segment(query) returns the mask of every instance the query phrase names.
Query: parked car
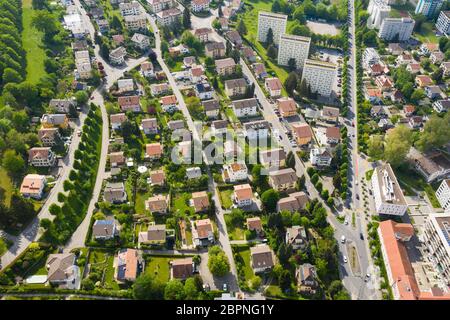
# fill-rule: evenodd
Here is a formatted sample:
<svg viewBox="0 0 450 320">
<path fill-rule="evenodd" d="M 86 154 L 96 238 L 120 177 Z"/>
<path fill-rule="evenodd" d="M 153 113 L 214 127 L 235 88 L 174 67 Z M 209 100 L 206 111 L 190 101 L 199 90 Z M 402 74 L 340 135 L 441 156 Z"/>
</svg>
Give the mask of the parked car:
<svg viewBox="0 0 450 320">
<path fill-rule="evenodd" d="M 348 261 L 347 257 L 344 255 L 343 258 L 344 263 L 347 263 Z"/>
<path fill-rule="evenodd" d="M 345 243 L 346 239 L 346 238 L 343 234 L 341 237 L 341 243 Z"/>
</svg>

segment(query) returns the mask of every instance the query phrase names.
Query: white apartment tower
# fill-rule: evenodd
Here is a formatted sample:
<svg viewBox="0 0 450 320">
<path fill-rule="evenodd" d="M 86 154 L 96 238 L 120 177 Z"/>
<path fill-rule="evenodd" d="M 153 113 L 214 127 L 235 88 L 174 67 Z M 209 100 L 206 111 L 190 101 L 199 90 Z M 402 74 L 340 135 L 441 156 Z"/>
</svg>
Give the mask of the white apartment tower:
<svg viewBox="0 0 450 320">
<path fill-rule="evenodd" d="M 449 35 L 450 33 L 450 11 L 441 11 L 438 18 L 436 23 L 436 27 L 439 31 L 445 35 Z"/>
<path fill-rule="evenodd" d="M 272 13 L 268 12 L 260 11 L 258 17 L 258 41 L 262 42 L 266 42 L 269 29 L 272 29 L 273 35 L 273 42 L 278 46 L 281 35 L 286 32 L 287 19 L 287 15 Z"/>
<path fill-rule="evenodd" d="M 304 62 L 308 57 L 311 38 L 307 37 L 299 36 L 294 35 L 282 34 L 280 38 L 278 53 L 278 64 L 281 65 L 287 66 L 289 61 L 291 58 L 295 59 L 296 65 L 298 69 L 303 68 Z"/>
<path fill-rule="evenodd" d="M 445 179 L 447 180 L 443 180 L 436 192 L 436 196 L 441 206 L 446 212 L 450 212 L 450 179 Z"/>
<path fill-rule="evenodd" d="M 371 0 L 368 7 L 368 10 L 367 10 L 370 15 L 369 20 L 368 18 L 367 24 L 369 28 L 374 28 L 379 29 L 384 19 L 389 17 L 389 14 L 391 10 L 391 8 L 388 4 L 386 0 Z"/>
<path fill-rule="evenodd" d="M 322 96 L 327 97 L 331 95 L 332 89 L 336 76 L 336 65 L 332 63 L 328 62 L 320 61 L 316 60 L 306 59 L 304 65 L 302 76 L 302 82 L 304 79 L 310 87 L 312 92 L 316 92 Z"/>
<path fill-rule="evenodd" d="M 407 41 L 411 36 L 414 28 L 415 22 L 414 20 L 408 17 L 402 18 L 385 18 L 382 23 L 379 32 L 378 36 L 383 39 L 389 41 L 393 39 L 398 35 L 398 41 Z"/>
<path fill-rule="evenodd" d="M 388 163 L 383 165 L 378 166 L 374 171 L 371 179 L 372 187 L 376 210 L 378 214 L 402 216 L 407 211 L 407 204 L 391 166 Z"/>
<path fill-rule="evenodd" d="M 435 214 L 429 214 L 425 227 L 423 238 L 425 245 L 428 250 L 429 257 L 433 264 L 436 270 L 440 275 L 443 281 L 448 285 L 450 285 L 450 213 Z"/>
</svg>

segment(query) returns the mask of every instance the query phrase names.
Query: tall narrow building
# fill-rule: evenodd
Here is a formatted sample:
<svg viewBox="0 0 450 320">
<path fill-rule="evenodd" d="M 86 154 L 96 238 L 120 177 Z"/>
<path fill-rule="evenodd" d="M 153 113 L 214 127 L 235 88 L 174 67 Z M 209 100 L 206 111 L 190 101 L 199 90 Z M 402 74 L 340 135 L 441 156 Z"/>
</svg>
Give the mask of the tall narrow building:
<svg viewBox="0 0 450 320">
<path fill-rule="evenodd" d="M 258 41 L 262 42 L 266 42 L 269 29 L 272 29 L 273 35 L 273 42 L 278 46 L 281 35 L 286 32 L 287 19 L 287 15 L 272 13 L 268 12 L 260 11 L 258 17 Z"/>
<path fill-rule="evenodd" d="M 302 75 L 302 82 L 304 79 L 310 87 L 312 92 L 316 92 L 322 96 L 327 97 L 331 95 L 332 89 L 336 76 L 336 65 L 332 63 L 316 60 L 306 59 L 304 65 Z"/>
<path fill-rule="evenodd" d="M 439 10 L 441 9 L 444 2 L 444 0 L 419 0 L 416 7 L 415 12 L 416 14 L 420 14 L 424 15 L 429 18 L 431 18 L 438 14 Z"/>
<path fill-rule="evenodd" d="M 278 64 L 286 66 L 288 65 L 290 59 L 295 59 L 297 69 L 303 68 L 304 62 L 308 57 L 311 39 L 312 38 L 307 37 L 299 36 L 294 35 L 282 34 L 280 38 L 279 48 L 278 53 Z"/>
</svg>

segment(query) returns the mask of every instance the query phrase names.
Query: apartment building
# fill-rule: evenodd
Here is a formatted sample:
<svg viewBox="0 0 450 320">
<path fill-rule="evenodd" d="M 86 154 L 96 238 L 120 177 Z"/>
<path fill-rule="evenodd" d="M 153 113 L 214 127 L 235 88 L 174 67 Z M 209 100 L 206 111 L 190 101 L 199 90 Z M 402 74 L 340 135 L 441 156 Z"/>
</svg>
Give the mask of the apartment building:
<svg viewBox="0 0 450 320">
<path fill-rule="evenodd" d="M 42 198 L 44 194 L 44 189 L 46 185 L 46 180 L 45 176 L 36 174 L 29 174 L 24 177 L 20 189 L 20 194 L 21 192 L 22 196 L 27 198 L 42 199 Z"/>
<path fill-rule="evenodd" d="M 193 12 L 199 12 L 208 11 L 209 9 L 209 5 L 210 1 L 208 0 L 192 0 L 191 3 L 191 8 Z"/>
<path fill-rule="evenodd" d="M 421 14 L 429 18 L 431 18 L 435 16 L 439 11 L 442 7 L 442 6 L 445 1 L 446 0 L 419 0 L 416 5 L 415 12 L 417 14 Z"/>
<path fill-rule="evenodd" d="M 131 2 L 127 2 L 121 3 L 119 4 L 119 8 L 120 12 L 123 17 L 130 15 L 139 15 L 143 12 L 141 10 L 141 6 L 138 1 L 133 1 Z"/>
<path fill-rule="evenodd" d="M 269 29 L 272 29 L 273 35 L 273 41 L 277 46 L 279 43 L 279 41 L 282 34 L 285 34 L 286 30 L 287 20 L 287 15 L 279 14 L 268 12 L 260 11 L 258 15 L 258 41 L 262 42 L 266 42 Z"/>
<path fill-rule="evenodd" d="M 449 35 L 450 33 L 450 11 L 441 11 L 437 20 L 436 25 L 436 29 L 445 35 Z"/>
<path fill-rule="evenodd" d="M 217 73 L 221 76 L 224 76 L 233 74 L 235 71 L 236 65 L 235 61 L 231 58 L 224 58 L 226 59 L 215 60 L 215 64 Z"/>
<path fill-rule="evenodd" d="M 441 206 L 446 212 L 450 212 L 450 179 L 447 179 L 442 181 L 439 187 L 436 192 L 436 196 Z"/>
<path fill-rule="evenodd" d="M 237 117 L 241 117 L 254 116 L 258 114 L 257 107 L 257 103 L 258 105 L 257 99 L 253 98 L 249 98 L 251 99 L 245 99 L 233 101 L 232 106 L 234 112 Z"/>
<path fill-rule="evenodd" d="M 371 180 L 373 194 L 375 203 L 375 207 L 378 214 L 402 216 L 407 211 L 407 204 L 394 173 L 389 163 L 375 167 Z"/>
<path fill-rule="evenodd" d="M 244 161 L 243 163 L 237 163 L 227 164 L 223 165 L 222 176 L 225 182 L 228 182 L 233 183 L 238 181 L 247 180 L 248 176 L 248 170 L 246 165 Z"/>
<path fill-rule="evenodd" d="M 244 78 L 239 78 L 237 79 L 226 80 L 225 83 L 225 91 L 228 97 L 236 96 L 241 96 L 245 94 L 248 85 Z"/>
<path fill-rule="evenodd" d="M 368 6 L 367 10 L 370 15 L 370 16 L 367 21 L 367 24 L 369 28 L 374 28 L 378 29 L 380 28 L 382 23 L 385 18 L 389 17 L 390 12 L 391 8 L 386 1 L 387 0 L 371 0 Z"/>
<path fill-rule="evenodd" d="M 336 65 L 332 63 L 328 62 L 320 61 L 316 60 L 306 59 L 305 62 L 302 75 L 302 81 L 305 80 L 307 84 L 311 87 L 311 92 L 316 92 L 322 96 L 327 97 L 331 95 L 332 90 L 333 86 L 336 76 Z"/>
<path fill-rule="evenodd" d="M 321 148 L 312 148 L 310 152 L 310 160 L 312 165 L 314 166 L 323 167 L 327 167 L 331 165 L 332 157 L 331 153 L 329 152 L 327 148 L 323 147 Z"/>
<path fill-rule="evenodd" d="M 273 188 L 278 191 L 282 191 L 293 190 L 297 181 L 297 176 L 295 171 L 291 168 L 285 168 L 287 169 L 283 169 L 269 172 L 269 185 Z"/>
<path fill-rule="evenodd" d="M 123 47 L 121 46 L 117 48 L 111 51 L 110 50 L 109 57 L 110 63 L 116 65 L 120 65 L 124 63 L 125 62 L 125 58 L 127 54 L 126 49 Z"/>
<path fill-rule="evenodd" d="M 142 30 L 146 29 L 147 20 L 145 15 L 143 14 L 139 14 L 141 15 L 129 15 L 124 17 L 124 19 L 125 25 L 127 29 L 133 31 Z"/>
<path fill-rule="evenodd" d="M 35 148 L 31 148 L 28 152 L 28 156 L 29 163 L 31 166 L 40 167 L 50 167 L 55 165 L 56 163 L 56 156 L 50 147 L 33 147 Z"/>
<path fill-rule="evenodd" d="M 177 20 L 181 18 L 182 13 L 180 9 L 176 8 L 169 8 L 171 9 L 164 10 L 157 13 L 156 14 L 158 23 L 164 26 L 170 25 L 176 21 Z"/>
<path fill-rule="evenodd" d="M 388 18 L 384 19 L 381 25 L 378 36 L 383 39 L 387 41 L 392 40 L 398 36 L 398 41 L 405 41 L 409 40 L 412 34 L 414 28 L 415 22 L 412 18 L 406 17 L 400 18 Z"/>
<path fill-rule="evenodd" d="M 308 57 L 311 39 L 312 38 L 307 37 L 299 36 L 294 35 L 282 34 L 280 40 L 278 51 L 278 64 L 288 66 L 289 60 L 291 59 L 295 59 L 296 67 L 299 69 L 303 68 L 304 62 Z"/>
<path fill-rule="evenodd" d="M 76 51 L 75 54 L 75 60 L 76 70 L 75 72 L 76 78 L 83 79 L 87 79 L 91 78 L 92 74 L 92 68 L 88 50 L 83 50 L 81 51 Z"/>
<path fill-rule="evenodd" d="M 369 47 L 365 49 L 363 53 L 363 64 L 364 68 L 368 68 L 373 65 L 376 64 L 380 63 L 380 57 L 376 49 L 374 48 Z"/>
<path fill-rule="evenodd" d="M 433 264 L 436 271 L 438 271 L 445 283 L 448 285 L 450 284 L 450 212 L 437 214 L 430 214 L 425 225 L 425 229 L 423 234 L 423 238 L 425 245 L 428 250 L 429 257 Z"/>
<path fill-rule="evenodd" d="M 40 128 L 38 132 L 38 137 L 44 146 L 54 146 L 58 141 L 62 141 L 59 132 L 58 128 Z"/>
<path fill-rule="evenodd" d="M 149 5 L 150 9 L 153 13 L 157 13 L 164 10 L 171 8 L 175 6 L 177 2 L 174 0 L 147 0 L 147 2 Z"/>
<path fill-rule="evenodd" d="M 205 45 L 205 52 L 206 56 L 213 58 L 220 58 L 224 56 L 226 51 L 225 44 L 222 42 L 210 42 Z"/>
</svg>

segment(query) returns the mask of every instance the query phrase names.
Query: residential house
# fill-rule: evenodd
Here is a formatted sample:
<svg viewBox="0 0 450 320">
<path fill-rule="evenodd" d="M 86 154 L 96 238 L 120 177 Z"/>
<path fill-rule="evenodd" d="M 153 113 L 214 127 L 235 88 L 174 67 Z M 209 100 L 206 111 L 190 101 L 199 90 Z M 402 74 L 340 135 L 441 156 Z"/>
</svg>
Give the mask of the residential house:
<svg viewBox="0 0 450 320">
<path fill-rule="evenodd" d="M 440 67 L 443 71 L 443 77 L 447 77 L 450 76 L 450 61 L 445 61 L 447 62 L 442 62 L 440 66 Z"/>
<path fill-rule="evenodd" d="M 266 78 L 265 81 L 265 87 L 266 89 L 269 93 L 270 97 L 274 98 L 276 97 L 280 97 L 281 95 L 282 86 L 281 82 L 278 78 L 274 77 L 272 78 Z"/>
<path fill-rule="evenodd" d="M 215 60 L 216 71 L 218 75 L 223 76 L 225 76 L 230 75 L 234 73 L 236 69 L 236 65 L 235 61 L 231 58 L 224 58 L 226 59 Z"/>
<path fill-rule="evenodd" d="M 226 94 L 230 97 L 237 96 L 241 96 L 245 94 L 248 85 L 245 79 L 241 78 L 237 79 L 225 80 L 225 90 Z"/>
<path fill-rule="evenodd" d="M 92 237 L 97 240 L 109 240 L 119 235 L 119 228 L 115 220 L 113 219 L 107 219 L 105 220 L 96 220 L 93 225 L 92 230 Z"/>
<path fill-rule="evenodd" d="M 268 78 L 268 74 L 263 63 L 255 63 L 251 65 L 254 73 L 257 78 L 261 80 L 266 78 L 267 76 Z"/>
<path fill-rule="evenodd" d="M 292 124 L 293 135 L 294 135 L 297 141 L 298 145 L 302 146 L 306 146 L 307 145 L 311 142 L 312 136 L 312 131 L 310 127 L 307 123 L 294 123 L 296 124 Z"/>
<path fill-rule="evenodd" d="M 392 78 L 386 75 L 381 75 L 375 78 L 375 82 L 378 88 L 383 92 L 384 92 L 388 91 L 392 89 L 394 85 Z"/>
<path fill-rule="evenodd" d="M 125 40 L 124 36 L 121 34 L 115 34 L 117 35 L 113 35 L 112 38 L 113 41 L 116 46 L 120 46 Z"/>
<path fill-rule="evenodd" d="M 255 231 L 258 235 L 262 234 L 263 230 L 262 223 L 261 219 L 258 217 L 250 217 L 252 218 L 247 218 L 246 221 L 247 229 L 251 231 Z"/>
<path fill-rule="evenodd" d="M 415 82 L 417 86 L 422 88 L 428 86 L 432 85 L 433 83 L 432 79 L 429 76 L 425 75 L 417 75 L 415 78 Z"/>
<path fill-rule="evenodd" d="M 175 95 L 171 95 L 169 96 L 165 96 L 161 98 L 160 103 L 162 108 L 164 112 L 168 112 L 171 113 L 177 110 L 178 110 L 177 103 L 178 105 L 177 99 Z"/>
<path fill-rule="evenodd" d="M 373 106 L 371 109 L 370 114 L 372 118 L 384 118 L 386 115 L 386 113 L 383 106 Z"/>
<path fill-rule="evenodd" d="M 131 41 L 136 47 L 137 47 L 142 50 L 147 50 L 149 47 L 150 49 L 150 40 L 148 36 L 138 33 L 136 33 L 132 36 Z"/>
<path fill-rule="evenodd" d="M 404 49 L 402 44 L 398 43 L 389 43 L 388 46 L 387 51 L 391 54 L 397 56 L 401 55 L 403 53 Z"/>
<path fill-rule="evenodd" d="M 187 69 L 192 67 L 196 65 L 196 58 L 193 56 L 187 56 L 189 57 L 184 57 L 183 60 L 183 66 Z"/>
<path fill-rule="evenodd" d="M 293 226 L 286 229 L 285 241 L 286 245 L 291 245 L 293 250 L 297 250 L 299 249 L 303 250 L 306 249 L 308 241 L 307 236 L 306 230 L 304 226 L 300 226 L 296 225 L 298 226 Z"/>
<path fill-rule="evenodd" d="M 339 118 L 339 108 L 331 107 L 324 106 L 322 110 L 321 111 L 321 119 L 327 122 L 333 123 L 337 123 Z"/>
<path fill-rule="evenodd" d="M 211 119 L 212 118 L 217 118 L 219 114 L 220 109 L 220 105 L 218 101 L 214 99 L 210 99 L 212 100 L 208 100 L 202 101 L 202 105 L 204 109 L 206 116 Z"/>
<path fill-rule="evenodd" d="M 50 147 L 32 147 L 28 152 L 28 161 L 31 166 L 40 167 L 51 167 L 55 165 L 57 160 L 56 156 Z"/>
<path fill-rule="evenodd" d="M 417 74 L 421 72 L 421 67 L 419 63 L 416 62 L 412 62 L 407 65 L 406 70 L 413 74 Z"/>
<path fill-rule="evenodd" d="M 243 41 L 238 31 L 234 30 L 230 31 L 228 31 L 225 35 L 225 36 L 234 46 L 238 48 L 242 46 Z"/>
<path fill-rule="evenodd" d="M 265 244 L 257 245 L 250 248 L 251 258 L 251 265 L 254 273 L 260 273 L 268 271 L 272 269 L 275 264 L 275 256 L 270 247 Z"/>
<path fill-rule="evenodd" d="M 435 51 L 430 54 L 430 59 L 433 64 L 439 64 L 444 61 L 445 55 L 445 54 L 440 51 Z"/>
<path fill-rule="evenodd" d="M 253 121 L 244 123 L 243 127 L 244 131 L 244 135 L 248 140 L 259 139 L 266 139 L 269 137 L 270 133 L 270 123 L 266 120 L 256 120 L 258 121 Z"/>
<path fill-rule="evenodd" d="M 51 99 L 49 103 L 49 107 L 55 110 L 55 112 L 60 113 L 69 113 L 70 109 L 76 107 L 76 103 L 75 99 Z"/>
<path fill-rule="evenodd" d="M 186 169 L 186 176 L 189 180 L 194 179 L 200 178 L 202 175 L 201 168 L 199 167 L 191 167 Z"/>
<path fill-rule="evenodd" d="M 435 99 L 444 98 L 444 94 L 441 89 L 438 85 L 433 85 L 425 87 L 425 93 L 427 97 L 433 100 Z"/>
<path fill-rule="evenodd" d="M 252 63 L 256 62 L 256 54 L 252 48 L 246 46 L 241 49 L 241 53 L 245 59 L 251 63 Z"/>
<path fill-rule="evenodd" d="M 212 29 L 210 28 L 204 28 L 206 27 L 202 28 L 195 29 L 194 34 L 195 37 L 201 42 L 205 43 L 209 41 L 209 34 L 212 33 Z M 208 1 L 210 0 L 206 0 L 204 1 Z"/>
<path fill-rule="evenodd" d="M 204 81 L 205 82 L 195 84 L 194 89 L 195 92 L 197 97 L 201 100 L 209 100 L 213 98 L 214 90 L 213 88 L 208 82 Z"/>
<path fill-rule="evenodd" d="M 283 148 L 277 148 L 275 149 L 265 150 L 261 150 L 259 151 L 259 155 L 260 163 L 267 168 L 276 167 L 274 168 L 285 167 L 286 153 Z"/>
<path fill-rule="evenodd" d="M 255 116 L 258 114 L 257 107 L 258 103 L 257 99 L 253 98 L 248 98 L 250 99 L 245 99 L 233 101 L 232 103 L 232 107 L 235 114 L 237 118 L 244 117 Z"/>
<path fill-rule="evenodd" d="M 207 192 L 206 191 L 202 191 L 200 192 L 194 192 L 192 193 L 191 206 L 194 207 L 195 213 L 204 212 L 208 210 L 209 210 L 210 206 L 209 197 Z"/>
<path fill-rule="evenodd" d="M 218 20 L 220 24 L 222 32 L 223 31 L 228 31 L 229 27 L 229 20 L 227 18 L 223 17 L 219 17 Z"/>
<path fill-rule="evenodd" d="M 41 142 L 44 146 L 49 147 L 56 145 L 57 143 L 62 141 L 60 133 L 58 128 L 42 128 L 38 130 L 38 137 Z"/>
<path fill-rule="evenodd" d="M 126 28 L 130 31 L 142 31 L 147 29 L 147 19 L 145 14 L 142 14 L 138 15 L 130 15 L 123 17 L 124 23 Z"/>
<path fill-rule="evenodd" d="M 60 253 L 56 254 L 50 254 L 46 261 L 47 277 L 47 281 L 52 285 L 57 286 L 64 289 L 79 289 L 81 280 L 80 271 L 79 267 L 76 264 L 76 258 L 75 254 L 71 253 Z"/>
<path fill-rule="evenodd" d="M 172 120 L 167 123 L 169 129 L 173 131 L 176 130 L 184 129 L 185 127 L 184 120 Z"/>
<path fill-rule="evenodd" d="M 196 83 L 201 82 L 204 80 L 204 71 L 202 66 L 200 65 L 194 65 L 196 66 L 192 66 L 188 73 L 189 74 L 189 78 L 192 83 Z"/>
<path fill-rule="evenodd" d="M 241 184 L 243 185 L 238 185 L 234 186 L 234 190 L 233 199 L 237 207 L 243 207 L 251 205 L 253 202 L 253 192 L 251 186 L 248 184 Z"/>
<path fill-rule="evenodd" d="M 332 160 L 332 156 L 330 152 L 327 148 L 323 147 L 321 148 L 315 148 L 311 149 L 310 154 L 310 160 L 312 165 L 321 167 L 330 166 Z"/>
<path fill-rule="evenodd" d="M 120 167 L 124 165 L 125 165 L 126 161 L 123 150 L 119 152 L 113 152 L 109 154 L 109 157 L 110 165 L 113 169 L 115 167 Z"/>
<path fill-rule="evenodd" d="M 160 246 L 165 244 L 166 242 L 166 225 L 164 224 L 151 224 L 150 226 L 149 224 L 147 231 L 143 231 L 139 232 L 138 237 L 138 241 L 139 245 L 143 244 L 148 245 L 156 245 Z"/>
<path fill-rule="evenodd" d="M 147 2 L 149 5 L 150 9 L 152 13 L 156 13 L 162 11 L 162 10 L 170 8 L 176 5 L 177 3 L 176 1 L 172 0 L 147 0 Z"/>
<path fill-rule="evenodd" d="M 269 172 L 269 185 L 274 189 L 278 191 L 286 191 L 293 190 L 295 187 L 298 178 L 296 172 L 291 168 L 285 168 L 287 169 L 282 169 L 274 171 Z"/>
<path fill-rule="evenodd" d="M 157 134 L 159 130 L 158 129 L 157 119 L 155 118 L 147 118 L 142 120 L 141 127 L 145 134 L 148 135 L 153 134 Z"/>
<path fill-rule="evenodd" d="M 138 250 L 132 249 L 126 248 L 128 249 L 120 249 L 117 255 L 114 260 L 113 264 L 115 269 L 114 277 L 118 283 L 134 282 L 136 279 L 144 270 L 145 263 Z"/>
<path fill-rule="evenodd" d="M 143 77 L 150 78 L 154 77 L 155 76 L 154 72 L 154 68 L 152 63 L 148 61 L 142 63 L 140 69 L 140 73 Z"/>
<path fill-rule="evenodd" d="M 170 86 L 167 84 L 169 83 L 162 83 L 158 84 L 154 84 L 150 85 L 151 94 L 154 96 L 158 96 L 170 92 Z"/>
<path fill-rule="evenodd" d="M 31 198 L 39 200 L 42 199 L 47 180 L 46 180 L 45 176 L 37 174 L 27 174 L 23 179 L 20 188 L 20 193 L 23 197 L 27 198 Z"/>
<path fill-rule="evenodd" d="M 450 177 L 450 159 L 443 153 L 439 151 L 432 151 L 424 153 L 419 152 L 416 148 L 411 148 L 407 156 L 408 161 L 414 166 L 415 170 L 421 174 L 425 179 L 429 183 Z"/>
<path fill-rule="evenodd" d="M 209 6 L 210 0 L 192 0 L 191 3 L 191 10 L 194 12 L 204 12 L 209 11 Z"/>
<path fill-rule="evenodd" d="M 277 99 L 277 103 L 279 112 L 282 117 L 288 117 L 297 115 L 297 107 L 295 102 L 292 98 L 286 97 L 282 97 L 284 98 Z"/>
<path fill-rule="evenodd" d="M 227 131 L 228 125 L 228 121 L 226 120 L 216 120 L 212 122 L 211 128 L 213 135 L 217 135 L 226 133 Z"/>
<path fill-rule="evenodd" d="M 419 51 L 422 55 L 427 55 L 431 53 L 439 50 L 439 46 L 438 43 L 426 42 L 428 43 L 424 43 L 420 46 Z"/>
<path fill-rule="evenodd" d="M 120 46 L 115 49 L 111 50 L 109 54 L 109 62 L 114 65 L 120 65 L 124 64 L 126 55 L 127 55 L 126 49 L 124 47 Z"/>
<path fill-rule="evenodd" d="M 339 127 L 328 127 L 327 126 L 325 135 L 326 139 L 326 143 L 330 145 L 339 143 L 341 136 Z"/>
<path fill-rule="evenodd" d="M 163 146 L 159 143 L 149 143 L 151 144 L 146 144 L 146 150 L 145 157 L 150 159 L 151 160 L 160 159 L 163 153 Z"/>
<path fill-rule="evenodd" d="M 134 96 L 120 96 L 118 99 L 118 103 L 121 109 L 121 111 L 126 112 L 130 111 L 133 112 L 141 112 L 142 110 L 141 111 L 140 97 L 136 95 L 132 95 Z"/>
<path fill-rule="evenodd" d="M 296 269 L 297 287 L 297 293 L 303 294 L 314 295 L 320 287 L 319 285 L 316 268 L 315 266 L 307 263 L 301 265 Z"/>
<path fill-rule="evenodd" d="M 160 169 L 156 170 L 150 171 L 148 181 L 151 186 L 155 186 L 156 185 L 161 186 L 165 185 L 165 173 L 163 169 Z"/>
<path fill-rule="evenodd" d="M 115 204 L 118 204 L 126 202 L 127 198 L 127 194 L 125 190 L 125 187 L 123 182 L 118 182 L 114 183 L 108 182 L 105 187 L 104 194 L 104 201 Z"/>
<path fill-rule="evenodd" d="M 201 220 L 198 220 L 194 222 L 193 221 L 194 226 L 192 229 L 192 239 L 195 245 L 196 246 L 200 246 L 207 245 L 214 242 L 214 233 L 212 224 L 210 220 L 211 219 L 205 219 Z"/>
<path fill-rule="evenodd" d="M 156 213 L 163 214 L 167 213 L 169 208 L 170 199 L 169 195 L 158 194 L 148 198 L 145 202 L 145 208 L 152 213 Z"/>
<path fill-rule="evenodd" d="M 414 59 L 410 53 L 406 52 L 403 53 L 397 57 L 396 61 L 397 65 L 409 64 L 410 63 L 414 61 Z"/>
<path fill-rule="evenodd" d="M 192 256 L 187 258 L 179 259 L 172 260 L 170 263 L 170 278 L 173 279 L 185 280 L 186 279 L 193 276 L 194 268 L 194 264 Z"/>
<path fill-rule="evenodd" d="M 69 126 L 69 122 L 68 117 L 64 114 L 43 114 L 40 121 L 42 125 L 44 128 L 48 128 L 57 127 L 65 129 Z"/>
<path fill-rule="evenodd" d="M 177 20 L 181 19 L 182 15 L 182 13 L 180 9 L 176 8 L 171 8 L 166 10 L 160 11 L 156 13 L 158 23 L 163 26 L 167 26 L 172 24 Z"/>
<path fill-rule="evenodd" d="M 450 100 L 446 99 L 447 100 L 438 100 L 433 103 L 433 108 L 435 111 L 439 113 L 446 112 L 450 109 Z"/>
<path fill-rule="evenodd" d="M 415 110 L 415 106 L 411 105 L 406 105 L 403 107 L 403 111 L 406 117 L 410 117 L 414 114 Z"/>
<path fill-rule="evenodd" d="M 423 124 L 423 117 L 421 116 L 411 116 L 408 121 L 409 125 L 412 129 L 416 129 L 421 127 Z"/>
<path fill-rule="evenodd" d="M 127 116 L 124 114 L 126 113 L 117 113 L 119 114 L 114 114 L 110 115 L 110 120 L 111 126 L 113 130 L 117 130 L 121 129 L 121 125 L 126 121 L 127 121 Z"/>
<path fill-rule="evenodd" d="M 241 163 L 235 163 L 237 162 L 230 164 L 225 164 L 223 165 L 222 176 L 224 181 L 226 182 L 233 183 L 238 181 L 247 180 L 248 178 L 248 170 L 246 165 L 245 162 Z"/>
<path fill-rule="evenodd" d="M 222 42 L 210 42 L 205 45 L 205 54 L 207 57 L 216 58 L 220 58 L 225 56 L 225 50 L 226 52 L 225 44 Z"/>
<path fill-rule="evenodd" d="M 136 1 L 130 1 L 132 2 L 128 2 L 120 3 L 119 6 L 120 13 L 122 16 L 133 15 L 137 15 L 141 14 L 141 5 Z"/>
<path fill-rule="evenodd" d="M 234 141 L 232 140 L 226 140 L 224 144 L 224 151 L 223 153 L 224 159 L 228 160 L 231 159 L 235 159 L 239 156 L 241 156 L 243 155 L 242 151 L 243 152 L 242 148 Z"/>
</svg>

